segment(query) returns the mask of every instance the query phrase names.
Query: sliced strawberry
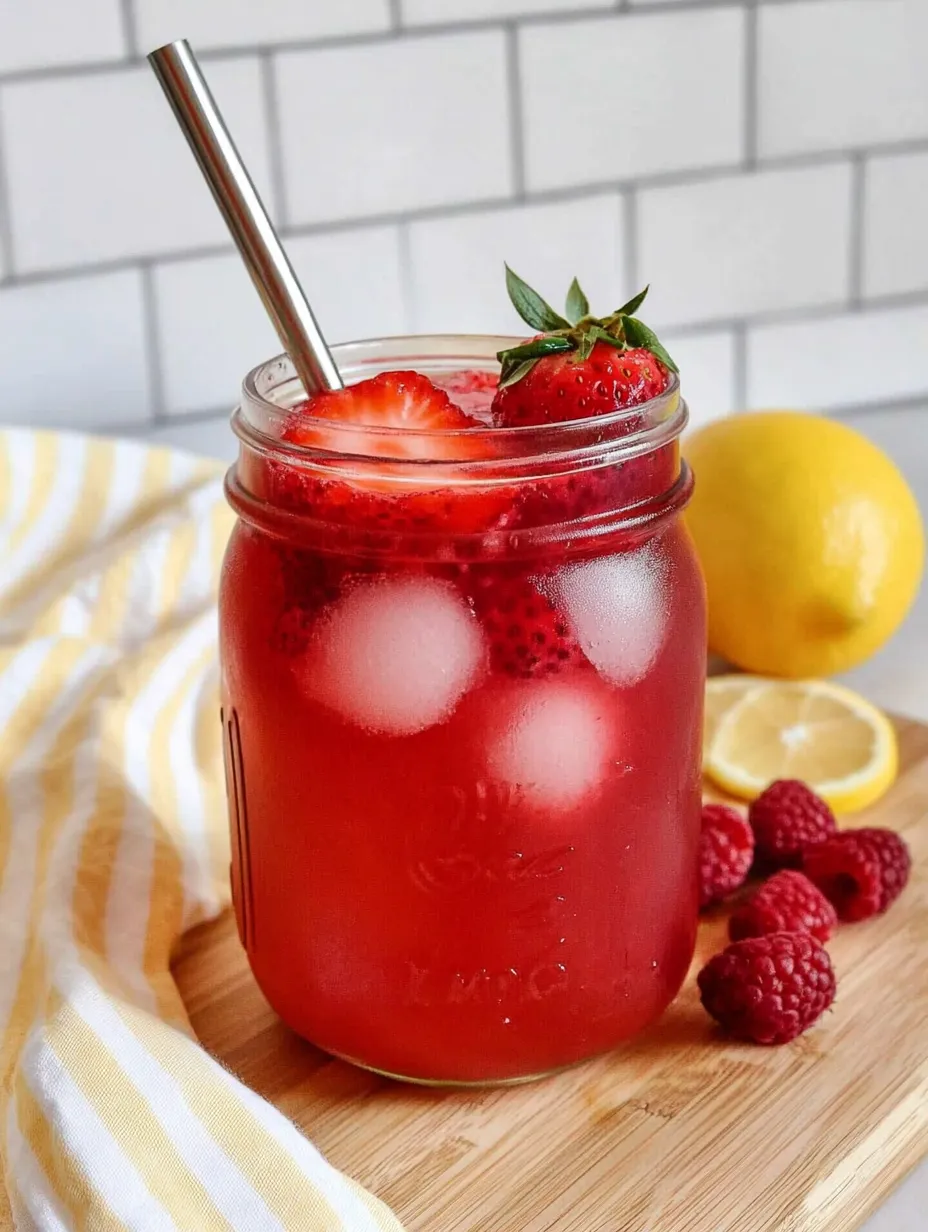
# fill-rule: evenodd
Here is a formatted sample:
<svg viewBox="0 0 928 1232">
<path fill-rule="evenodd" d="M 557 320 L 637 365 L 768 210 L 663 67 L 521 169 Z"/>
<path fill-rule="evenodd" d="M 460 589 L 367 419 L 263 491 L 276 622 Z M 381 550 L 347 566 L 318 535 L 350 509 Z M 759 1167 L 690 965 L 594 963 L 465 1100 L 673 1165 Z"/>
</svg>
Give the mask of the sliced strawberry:
<svg viewBox="0 0 928 1232">
<path fill-rule="evenodd" d="M 300 445 L 337 450 L 375 458 L 391 457 L 404 459 L 461 460 L 479 457 L 479 452 L 456 439 L 443 437 L 441 433 L 483 426 L 456 406 L 445 391 L 439 389 L 424 375 L 411 371 L 382 372 L 342 390 L 322 392 L 297 406 L 284 432 L 284 439 Z M 350 432 L 327 432 L 317 421 L 325 421 L 358 429 Z M 424 437 L 415 434 L 433 431 L 436 436 Z M 400 432 L 378 432 L 377 429 L 404 430 Z"/>
<path fill-rule="evenodd" d="M 424 466 L 420 483 L 408 484 L 410 471 L 377 459 L 465 463 L 486 457 L 485 445 L 476 434 L 469 440 L 465 430 L 486 427 L 453 403 L 446 392 L 437 388 L 426 376 L 413 372 L 386 372 L 338 391 L 320 393 L 295 408 L 283 432 L 284 440 L 302 446 L 349 454 L 362 459 L 348 478 L 340 478 L 338 462 L 324 475 L 272 462 L 272 498 L 286 507 L 351 526 L 401 531 L 481 532 L 499 525 L 512 501 L 512 492 L 473 483 L 442 482 Z"/>
<path fill-rule="evenodd" d="M 530 678 L 559 673 L 569 668 L 587 665 L 587 661 L 564 619 L 550 600 L 527 577 L 494 573 L 472 576 L 472 601 L 485 629 L 489 643 L 492 669 L 515 677 Z"/>
</svg>

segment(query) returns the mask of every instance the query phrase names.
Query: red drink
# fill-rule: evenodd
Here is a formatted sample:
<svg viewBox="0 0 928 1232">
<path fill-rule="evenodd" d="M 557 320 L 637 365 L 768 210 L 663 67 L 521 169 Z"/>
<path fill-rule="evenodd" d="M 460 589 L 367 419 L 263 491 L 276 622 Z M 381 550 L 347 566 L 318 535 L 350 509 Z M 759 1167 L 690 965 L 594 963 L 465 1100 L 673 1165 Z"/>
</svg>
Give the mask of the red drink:
<svg viewBox="0 0 928 1232">
<path fill-rule="evenodd" d="M 538 1076 L 610 1048 L 656 1018 L 677 992 L 693 954 L 697 911 L 695 849 L 699 823 L 701 722 L 705 664 L 704 596 L 699 568 L 679 515 L 691 485 L 675 444 L 686 415 L 676 386 L 630 415 L 507 433 L 487 428 L 480 462 L 440 453 L 442 465 L 346 461 L 347 454 L 281 447 L 273 405 L 292 403 L 295 383 L 278 361 L 258 373 L 237 419 L 244 450 L 228 491 L 241 519 L 228 549 L 221 598 L 223 688 L 233 834 L 233 889 L 240 931 L 257 981 L 281 1018 L 319 1047 L 385 1073 L 423 1081 L 486 1082 Z M 498 342 L 479 340 L 417 339 L 343 350 L 339 363 L 348 381 L 382 368 L 417 368 L 433 376 L 469 366 L 486 370 Z"/>
</svg>

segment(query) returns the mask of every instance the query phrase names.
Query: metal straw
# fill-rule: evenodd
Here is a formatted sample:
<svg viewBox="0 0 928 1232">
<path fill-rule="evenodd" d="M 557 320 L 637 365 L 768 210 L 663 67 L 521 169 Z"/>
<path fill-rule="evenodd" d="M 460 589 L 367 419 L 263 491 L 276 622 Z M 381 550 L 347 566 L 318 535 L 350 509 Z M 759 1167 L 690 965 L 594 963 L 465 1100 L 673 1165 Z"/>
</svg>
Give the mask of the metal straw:
<svg viewBox="0 0 928 1232">
<path fill-rule="evenodd" d="M 186 40 L 177 40 L 150 53 L 149 60 L 204 175 L 278 335 L 297 372 L 307 393 L 343 387 L 343 382 L 296 275 Z"/>
</svg>

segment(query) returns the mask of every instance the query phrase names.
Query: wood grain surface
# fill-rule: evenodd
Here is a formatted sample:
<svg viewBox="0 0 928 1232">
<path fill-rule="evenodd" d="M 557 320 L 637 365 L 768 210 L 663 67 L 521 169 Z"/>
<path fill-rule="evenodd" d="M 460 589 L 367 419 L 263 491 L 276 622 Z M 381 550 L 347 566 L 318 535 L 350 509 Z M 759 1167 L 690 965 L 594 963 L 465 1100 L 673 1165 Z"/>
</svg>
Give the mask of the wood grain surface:
<svg viewBox="0 0 928 1232">
<path fill-rule="evenodd" d="M 613 1054 L 533 1085 L 506 1089 L 444 1092 L 395 1084 L 333 1060 L 293 1036 L 273 1015 L 254 983 L 228 916 L 187 936 L 175 969 L 195 1029 L 208 1050 L 304 1129 L 331 1161 L 364 1183 L 395 1209 L 411 1232 L 845 1232 L 858 1227 L 902 1176 L 928 1151 L 928 726 L 899 722 L 903 770 L 893 789 L 878 805 L 849 824 L 883 824 L 904 832 L 916 859 L 912 883 L 886 917 L 842 928 L 829 946 L 838 974 L 838 1000 L 823 1022 L 792 1044 L 775 1050 L 732 1043 L 719 1036 L 698 1002 L 693 975 L 705 958 L 724 944 L 725 918 L 721 912 L 703 924 L 694 969 L 679 997 L 657 1026 Z"/>
</svg>

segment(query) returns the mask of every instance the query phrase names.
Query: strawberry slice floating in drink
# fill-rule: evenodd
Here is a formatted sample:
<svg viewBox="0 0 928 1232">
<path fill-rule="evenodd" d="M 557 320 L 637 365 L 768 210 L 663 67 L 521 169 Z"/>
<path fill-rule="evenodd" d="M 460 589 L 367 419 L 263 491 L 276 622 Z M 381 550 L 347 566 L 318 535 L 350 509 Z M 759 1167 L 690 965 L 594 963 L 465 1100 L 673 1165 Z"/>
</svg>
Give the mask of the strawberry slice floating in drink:
<svg viewBox="0 0 928 1232">
<path fill-rule="evenodd" d="M 344 456 L 338 463 L 327 462 L 325 477 L 291 466 L 275 466 L 274 478 L 277 495 L 289 507 L 325 520 L 390 530 L 444 530 L 454 534 L 491 530 L 512 502 L 512 491 L 479 483 L 465 473 L 466 464 L 487 458 L 486 442 L 473 431 L 486 426 L 470 416 L 425 376 L 409 370 L 382 373 L 341 390 L 320 392 L 294 408 L 281 436 L 287 443 Z"/>
</svg>

